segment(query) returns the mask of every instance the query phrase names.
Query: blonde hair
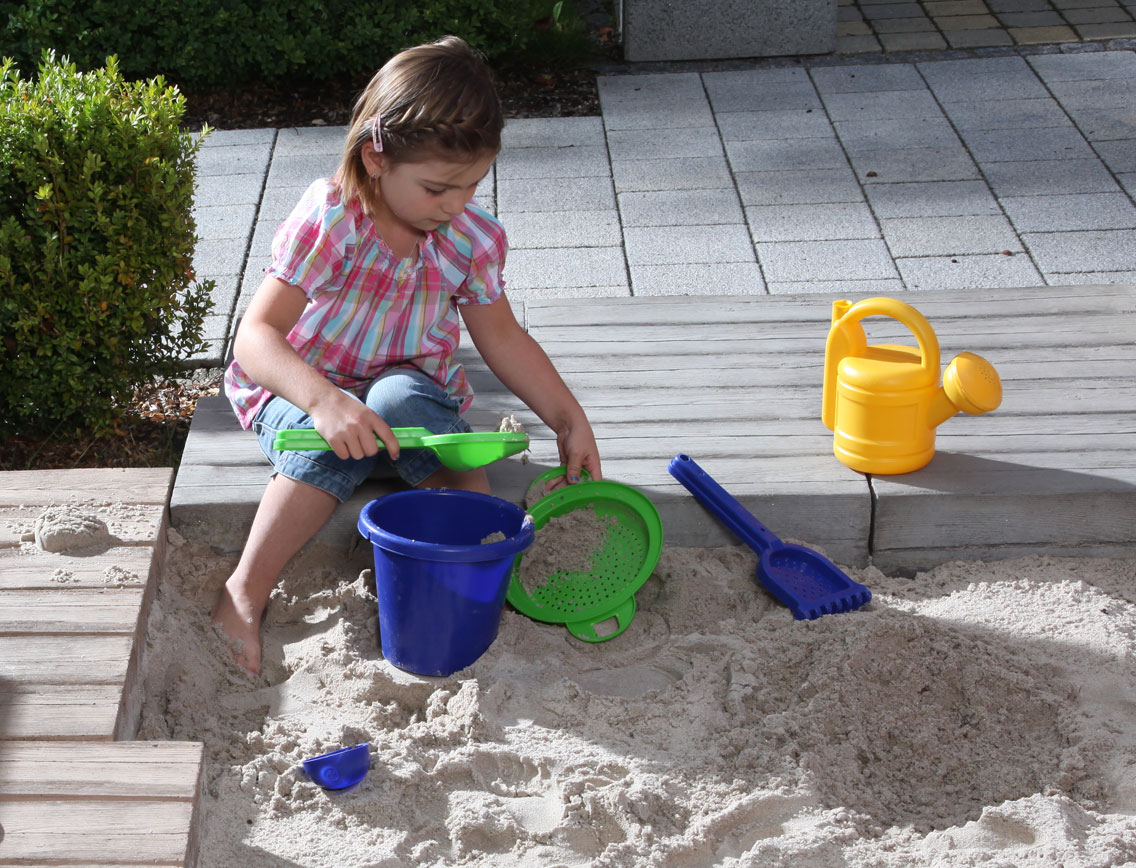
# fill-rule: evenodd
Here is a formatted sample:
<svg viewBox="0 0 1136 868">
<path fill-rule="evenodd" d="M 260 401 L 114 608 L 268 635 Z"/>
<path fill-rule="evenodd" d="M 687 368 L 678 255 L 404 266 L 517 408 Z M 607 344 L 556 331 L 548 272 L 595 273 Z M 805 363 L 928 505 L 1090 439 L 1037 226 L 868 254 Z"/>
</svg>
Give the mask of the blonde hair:
<svg viewBox="0 0 1136 868">
<path fill-rule="evenodd" d="M 335 181 L 345 202 L 358 196 L 367 210 L 372 210 L 379 192 L 369 178 L 361 156 L 362 149 L 372 147 L 372 126 L 375 116 L 381 117 L 381 140 L 383 156 L 394 163 L 419 162 L 435 158 L 469 163 L 486 154 L 499 152 L 504 117 L 491 72 L 482 58 L 460 37 L 446 36 L 434 42 L 407 49 L 394 56 L 375 74 L 356 102 Z"/>
</svg>

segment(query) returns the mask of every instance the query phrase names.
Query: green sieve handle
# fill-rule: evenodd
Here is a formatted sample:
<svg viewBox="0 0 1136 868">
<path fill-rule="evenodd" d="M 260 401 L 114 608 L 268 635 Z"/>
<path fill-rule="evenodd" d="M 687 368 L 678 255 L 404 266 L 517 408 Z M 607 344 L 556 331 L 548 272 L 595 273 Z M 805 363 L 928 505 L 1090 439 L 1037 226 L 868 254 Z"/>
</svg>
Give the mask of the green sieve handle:
<svg viewBox="0 0 1136 868">
<path fill-rule="evenodd" d="M 636 610 L 635 598 L 633 594 L 613 609 L 593 621 L 567 622 L 566 627 L 576 637 L 584 641 L 594 643 L 606 641 L 619 635 L 632 623 Z M 617 629 L 613 632 L 608 632 L 601 636 L 596 631 L 596 627 L 614 618 L 617 623 Z"/>
</svg>

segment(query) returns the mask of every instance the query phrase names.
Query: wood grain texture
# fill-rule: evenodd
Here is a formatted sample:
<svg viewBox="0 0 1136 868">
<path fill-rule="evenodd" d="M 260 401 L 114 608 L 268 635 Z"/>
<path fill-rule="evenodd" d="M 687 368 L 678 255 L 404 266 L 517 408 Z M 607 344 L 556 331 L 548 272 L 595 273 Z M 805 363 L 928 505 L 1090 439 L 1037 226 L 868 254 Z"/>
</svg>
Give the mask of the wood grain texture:
<svg viewBox="0 0 1136 868">
<path fill-rule="evenodd" d="M 141 659 L 146 621 L 165 556 L 170 470 L 136 472 L 108 470 L 0 474 L 0 821 L 3 825 L 0 865 L 59 866 L 150 864 L 191 868 L 195 863 L 203 748 L 201 744 L 123 741 L 136 733 L 141 703 Z M 70 504 L 105 521 L 111 538 L 92 549 L 48 553 L 36 548 L 32 531 L 43 507 Z"/>
<path fill-rule="evenodd" d="M 193 801 L 197 796 L 198 780 L 204 753 L 203 744 L 190 742 L 119 742 L 101 743 L 55 741 L 6 744 L 0 755 L 0 800 L 40 798 L 174 800 Z"/>
<path fill-rule="evenodd" d="M 40 683 L 14 684 L 0 684 L 0 740 L 97 740 L 108 741 L 114 738 L 123 688 L 116 684 L 75 684 L 49 685 Z M 7 747 L 0 749 L 0 756 L 6 752 Z"/>
<path fill-rule="evenodd" d="M 81 861 L 101 862 L 114 858 L 131 860 L 133 864 L 157 863 L 184 866 L 194 806 L 190 801 L 85 799 L 79 800 L 30 799 L 3 801 L 5 835 L 0 853 L 0 865 L 65 864 Z"/>
<path fill-rule="evenodd" d="M 712 545 L 733 540 L 666 472 L 666 464 L 677 453 L 689 454 L 776 533 L 817 545 L 845 563 L 875 563 L 899 570 L 936 558 L 1067 551 L 1079 545 L 1136 553 L 1129 527 L 1136 525 L 1136 499 L 1129 467 L 1136 437 L 1136 286 L 1070 286 L 903 294 L 929 321 L 939 340 L 941 368 L 962 351 L 978 352 L 994 364 L 1003 382 L 1004 402 L 993 414 L 950 418 L 939 428 L 936 460 L 913 475 L 868 478 L 845 467 L 832 456 L 832 434 L 819 422 L 825 346 L 835 294 L 744 296 L 525 300 L 514 304 L 520 321 L 543 346 L 590 415 L 607 477 L 635 486 L 649 496 L 664 516 L 664 536 L 673 544 Z M 226 401 L 201 402 L 173 498 L 174 520 L 227 510 L 246 532 L 268 471 L 251 436 L 238 430 Z M 516 457 L 488 469 L 497 494 L 518 502 L 532 477 L 559 463 L 554 434 L 498 382 L 467 342 L 459 352 L 478 397 L 467 417 L 476 430 L 492 430 L 505 412 L 515 414 L 533 439 L 525 465 Z M 874 316 L 863 321 L 869 343 L 915 343 L 905 324 Z M 337 517 L 328 530 L 341 545 L 351 545 L 355 516 Z"/>
</svg>

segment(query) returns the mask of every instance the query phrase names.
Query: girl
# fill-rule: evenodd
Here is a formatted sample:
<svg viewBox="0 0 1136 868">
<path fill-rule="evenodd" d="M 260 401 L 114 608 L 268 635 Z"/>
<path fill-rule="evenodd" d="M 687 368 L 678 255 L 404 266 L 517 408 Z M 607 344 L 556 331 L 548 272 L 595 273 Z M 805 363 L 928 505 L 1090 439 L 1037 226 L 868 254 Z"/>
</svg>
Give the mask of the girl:
<svg viewBox="0 0 1136 868">
<path fill-rule="evenodd" d="M 488 68 L 464 41 L 452 36 L 399 53 L 379 70 L 357 101 L 337 174 L 313 183 L 274 237 L 272 262 L 239 327 L 225 389 L 243 427 L 253 429 L 274 468 L 237 567 L 224 586 L 212 612 L 213 621 L 232 641 L 236 660 L 253 675 L 260 671 L 260 620 L 283 567 L 381 461 L 391 465 L 409 486 L 490 492 L 485 470 L 461 472 L 444 468 L 430 450 L 414 450 L 401 458 L 391 427 L 423 426 L 438 434 L 471 430 L 459 414 L 469 406 L 473 394 L 455 357 L 459 333 L 458 310 L 479 353 L 498 378 L 557 434 L 559 452 L 570 482 L 578 481 L 582 467 L 602 478 L 596 442 L 586 415 L 538 344 L 518 325 L 503 291 L 502 271 L 507 247 L 504 230 L 494 217 L 471 203 L 476 187 L 486 176 L 499 151 L 503 114 Z M 331 444 L 333 452 L 276 452 L 271 446 L 276 432 L 286 428 L 314 428 Z"/>
</svg>

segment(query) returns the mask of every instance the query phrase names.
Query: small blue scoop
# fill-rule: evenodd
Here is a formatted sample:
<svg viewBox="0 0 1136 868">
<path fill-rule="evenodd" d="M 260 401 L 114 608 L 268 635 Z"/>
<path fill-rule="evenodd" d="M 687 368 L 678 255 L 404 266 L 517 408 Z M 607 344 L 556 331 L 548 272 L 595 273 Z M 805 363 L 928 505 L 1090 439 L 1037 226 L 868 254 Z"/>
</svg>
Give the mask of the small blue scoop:
<svg viewBox="0 0 1136 868">
<path fill-rule="evenodd" d="M 321 787 L 331 790 L 345 789 L 358 783 L 365 777 L 369 769 L 370 759 L 370 743 L 363 743 L 352 747 L 343 748 L 326 754 L 303 760 L 303 766 L 310 779 Z"/>
<path fill-rule="evenodd" d="M 818 552 L 804 546 L 784 542 L 761 523 L 692 459 L 680 453 L 668 464 L 668 471 L 703 505 L 758 554 L 757 577 L 770 593 L 789 608 L 797 620 L 813 620 L 823 615 L 857 609 L 871 600 L 871 592 L 867 587 L 851 579 L 836 565 Z"/>
</svg>

